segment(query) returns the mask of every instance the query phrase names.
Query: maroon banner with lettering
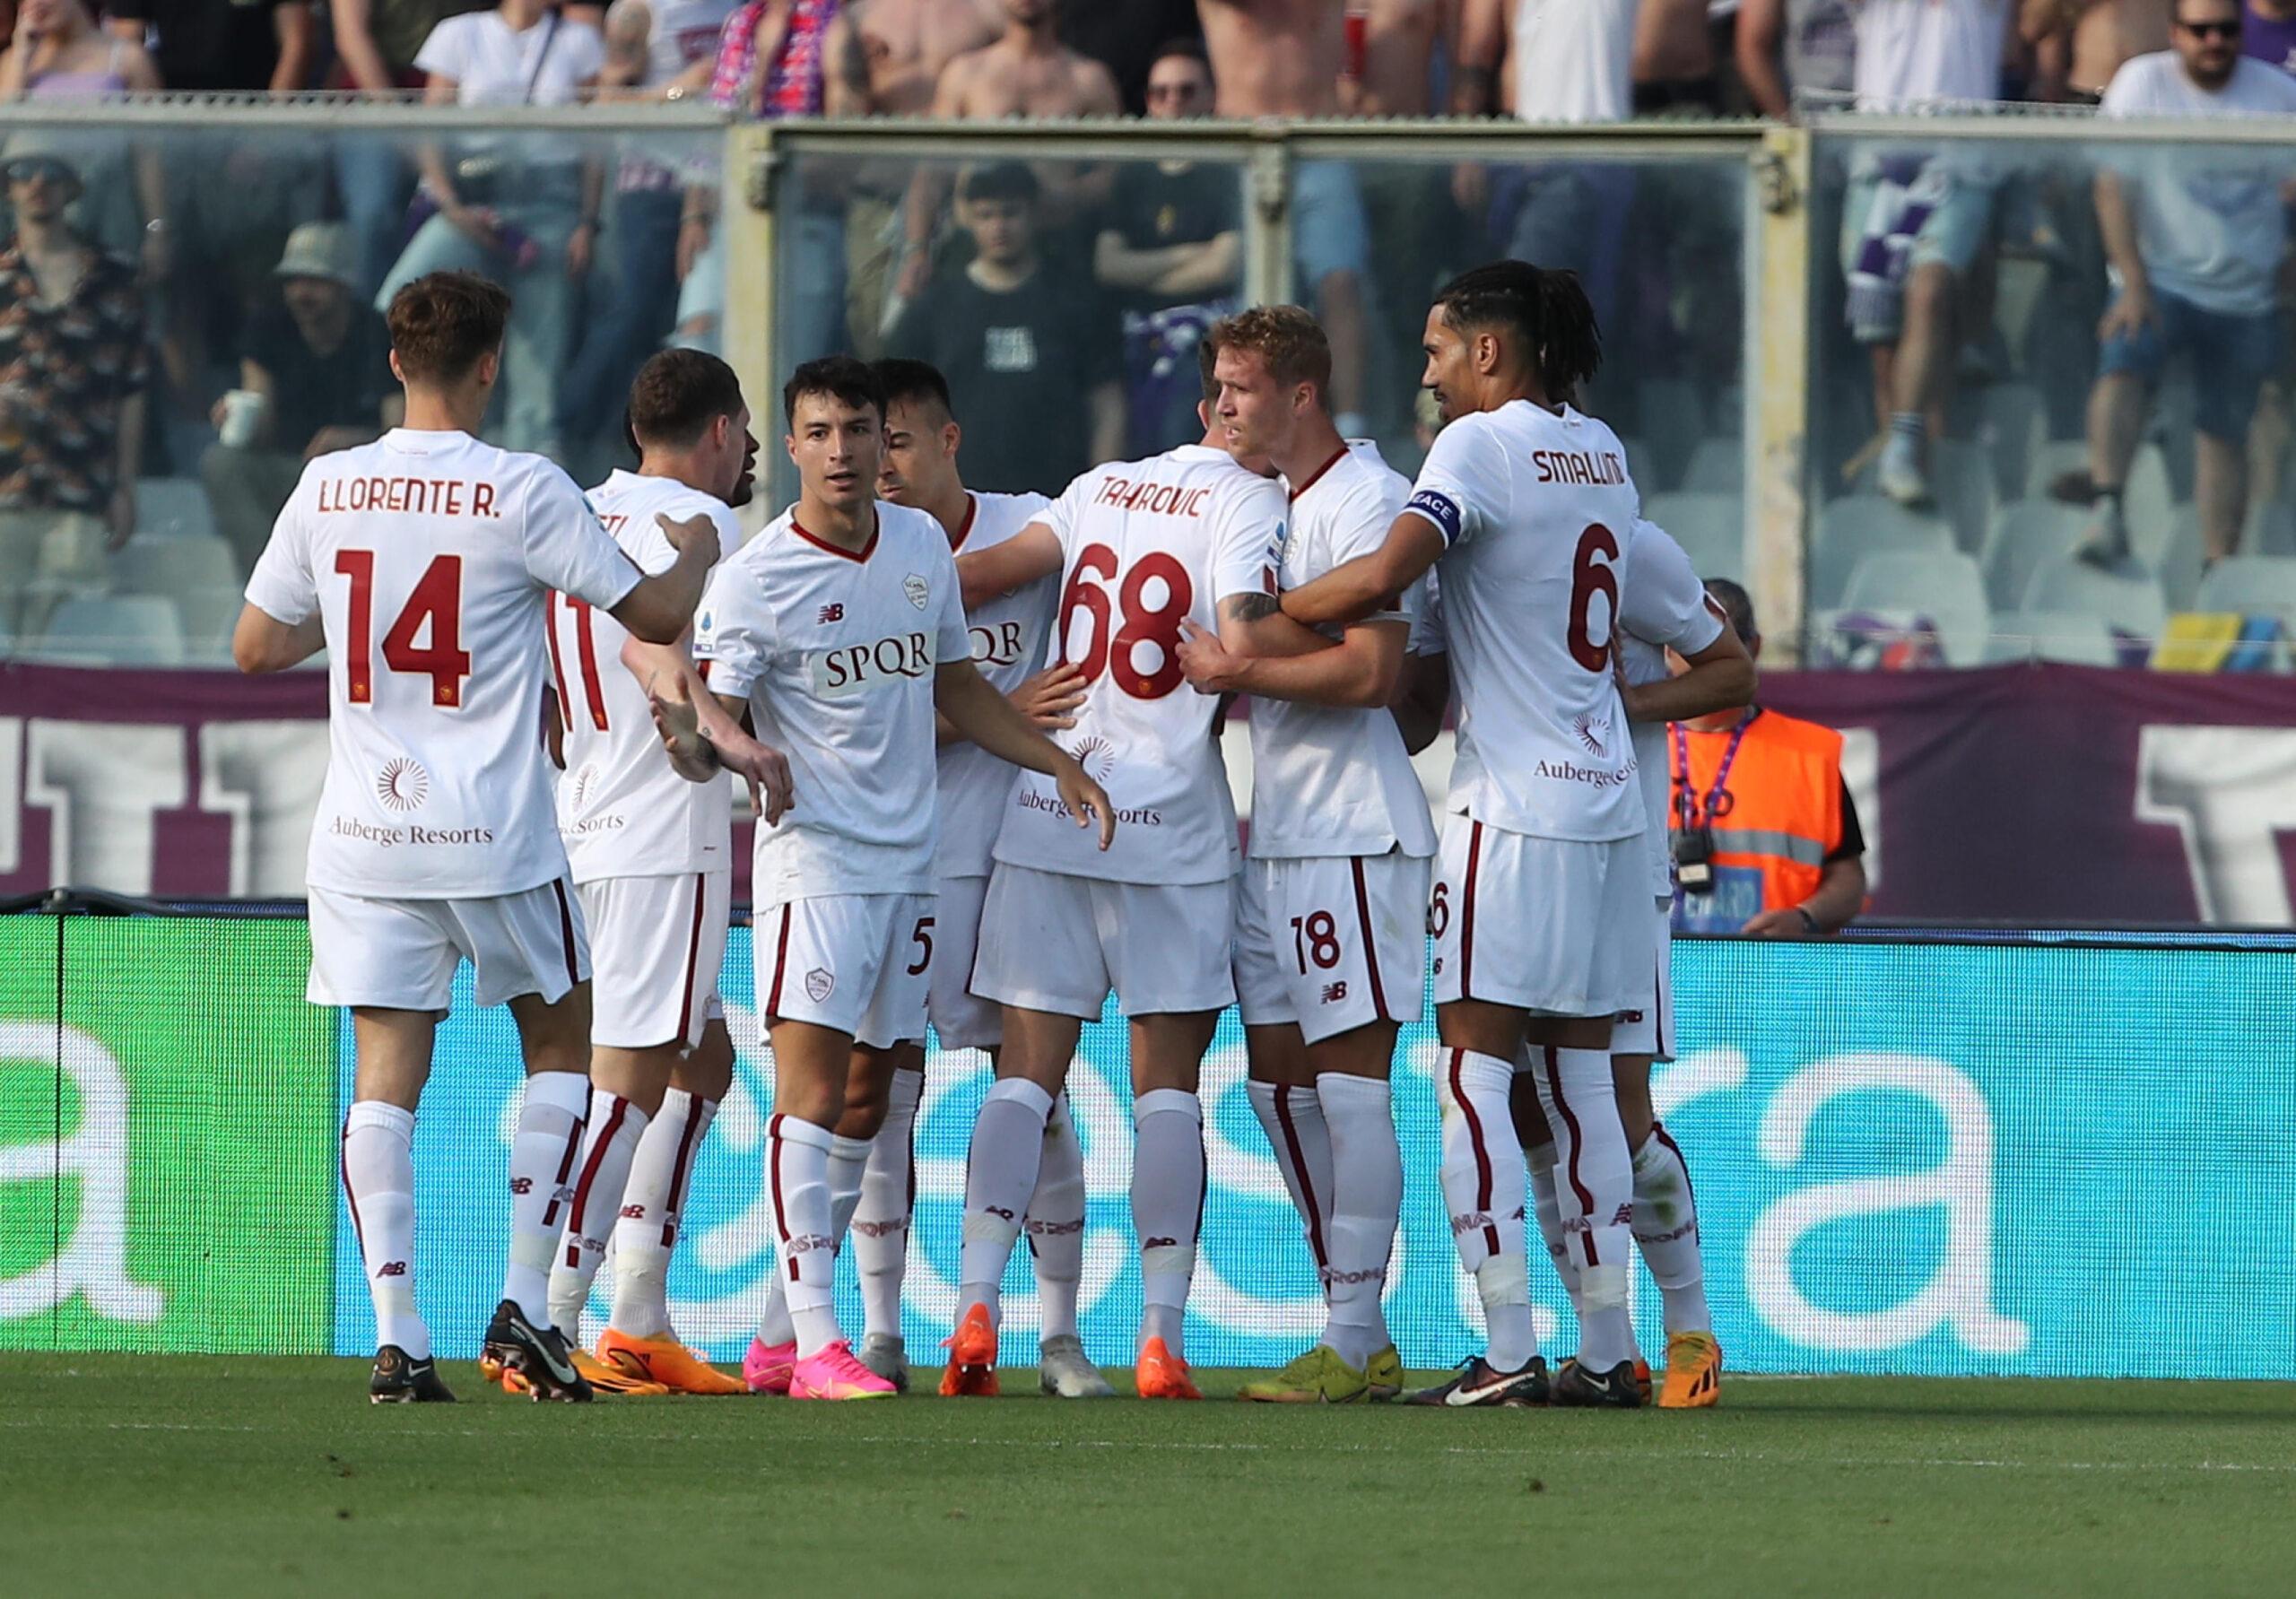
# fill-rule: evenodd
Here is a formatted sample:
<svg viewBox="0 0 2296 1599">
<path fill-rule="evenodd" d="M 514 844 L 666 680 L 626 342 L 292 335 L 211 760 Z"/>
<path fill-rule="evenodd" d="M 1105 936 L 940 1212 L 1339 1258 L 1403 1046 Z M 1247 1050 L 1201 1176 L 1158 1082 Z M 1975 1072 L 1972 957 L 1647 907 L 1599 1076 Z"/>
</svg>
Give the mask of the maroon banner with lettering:
<svg viewBox="0 0 2296 1599">
<path fill-rule="evenodd" d="M 1846 766 L 1869 839 L 1876 916 L 1955 921 L 2288 924 L 2296 821 L 2296 679 L 2199 676 L 2049 666 L 2013 666 L 1958 673 L 1778 673 L 1764 679 L 1764 703 L 1845 730 Z M 326 759 L 325 679 L 315 671 L 249 680 L 227 672 L 145 672 L 0 665 L 0 894 L 34 891 L 61 883 L 166 898 L 299 898 L 305 848 Z M 747 827 L 736 852 L 736 897 L 746 898 Z M 1231 760 L 1241 770 L 1241 726 L 1231 729 Z"/>
</svg>

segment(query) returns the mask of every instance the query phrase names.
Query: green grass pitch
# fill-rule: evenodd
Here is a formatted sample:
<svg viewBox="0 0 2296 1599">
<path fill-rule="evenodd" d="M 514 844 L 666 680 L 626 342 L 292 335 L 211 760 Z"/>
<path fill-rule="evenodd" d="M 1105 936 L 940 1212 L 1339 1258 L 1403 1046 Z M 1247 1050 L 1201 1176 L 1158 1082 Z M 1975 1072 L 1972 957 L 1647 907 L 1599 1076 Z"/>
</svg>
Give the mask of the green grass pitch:
<svg viewBox="0 0 2296 1599">
<path fill-rule="evenodd" d="M 844 1405 L 675 1398 L 545 1407 L 481 1389 L 473 1366 L 442 1367 L 465 1402 L 453 1407 L 369 1407 L 361 1362 L 326 1360 L 0 1354 L 0 1593 L 644 1595 L 657 1594 L 1245 1594 L 1872 1595 L 2289 1593 L 2296 1564 L 2296 1386 L 2011 1381 L 1728 1378 L 1722 1409 L 1700 1413 L 1433 1412 L 1392 1407 L 1262 1407 L 1222 1402 L 1238 1374 L 1200 1373 L 1214 1400 L 1196 1405 L 918 1398 Z M 1008 1373 L 1008 1390 L 1033 1389 L 1032 1373 Z"/>
</svg>

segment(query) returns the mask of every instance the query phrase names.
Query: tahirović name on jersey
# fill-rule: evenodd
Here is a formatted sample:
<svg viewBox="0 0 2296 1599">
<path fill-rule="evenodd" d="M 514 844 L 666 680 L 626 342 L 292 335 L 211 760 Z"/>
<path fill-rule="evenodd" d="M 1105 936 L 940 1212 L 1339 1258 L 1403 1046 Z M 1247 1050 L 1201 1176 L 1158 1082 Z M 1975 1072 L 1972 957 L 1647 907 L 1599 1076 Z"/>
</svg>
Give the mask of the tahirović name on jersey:
<svg viewBox="0 0 2296 1599">
<path fill-rule="evenodd" d="M 335 836 L 348 838 L 387 848 L 401 844 L 422 846 L 457 846 L 491 845 L 495 840 L 495 833 L 491 828 L 434 829 L 415 825 L 382 827 L 364 822 L 355 818 L 339 815 L 333 818 L 329 830 Z"/>
</svg>

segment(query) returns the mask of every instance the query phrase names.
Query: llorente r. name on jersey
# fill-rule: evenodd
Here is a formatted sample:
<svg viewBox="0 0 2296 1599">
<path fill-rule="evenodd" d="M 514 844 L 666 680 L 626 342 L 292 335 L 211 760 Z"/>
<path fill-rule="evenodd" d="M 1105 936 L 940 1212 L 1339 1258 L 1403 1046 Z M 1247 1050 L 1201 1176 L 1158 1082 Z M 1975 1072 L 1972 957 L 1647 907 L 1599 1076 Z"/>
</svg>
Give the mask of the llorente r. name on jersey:
<svg viewBox="0 0 2296 1599">
<path fill-rule="evenodd" d="M 991 871 L 993 845 L 1011 794 L 1017 769 L 968 741 L 942 746 L 939 755 L 940 832 L 934 869 L 937 877 L 987 876 Z M 971 657 L 978 671 L 999 693 L 1009 695 L 1039 668 L 1051 627 L 1058 584 L 1050 577 L 987 600 L 967 614 Z M 961 555 L 996 547 L 1042 516 L 1051 502 L 1040 495 L 973 492 L 967 520 L 952 541 L 952 554 Z"/>
<path fill-rule="evenodd" d="M 997 862 L 1110 882 L 1183 884 L 1219 882 L 1233 873 L 1237 853 L 1234 807 L 1211 723 L 1217 701 L 1187 685 L 1177 656 L 1183 619 L 1215 631 L 1217 604 L 1229 594 L 1271 592 L 1283 535 L 1285 498 L 1275 482 L 1242 469 L 1225 451 L 1193 444 L 1144 460 L 1099 466 L 1077 478 L 1041 516 L 1065 552 L 1057 630 L 1045 664 L 1074 663 L 1083 673 L 1087 694 L 1074 727 L 1057 738 L 1107 790 L 1119 825 L 1108 852 L 1065 811 L 1053 778 L 1022 771 L 994 849 Z"/>
<path fill-rule="evenodd" d="M 1609 427 L 1567 406 L 1558 413 L 1520 400 L 1453 421 L 1435 439 L 1406 508 L 1436 526 L 1448 546 L 1439 572 L 1459 710 L 1456 762 L 1447 809 L 1518 834 L 1589 842 L 1633 838 L 1645 828 L 1633 753 L 1609 657 L 1619 605 L 1617 564 L 1639 510 L 1639 496 L 1627 473 L 1624 450 Z"/>
<path fill-rule="evenodd" d="M 545 596 L 554 589 L 603 611 L 619 604 L 641 578 L 638 569 L 604 530 L 570 478 L 543 456 L 499 450 L 459 432 L 394 430 L 374 443 L 314 459 L 282 512 L 246 590 L 249 603 L 289 625 L 320 613 L 328 654 L 330 762 L 314 824 L 307 879 L 315 887 L 378 899 L 472 899 L 522 892 L 566 873 L 535 718 L 545 672 Z"/>
<path fill-rule="evenodd" d="M 783 751 L 790 765 L 795 804 L 777 825 L 757 827 L 752 896 L 761 906 L 820 896 L 931 892 L 936 809 L 935 687 L 938 665 L 969 657 L 970 644 L 948 537 L 931 515 L 878 500 L 876 532 L 858 553 L 817 539 L 786 512 L 718 568 L 697 617 L 695 652 L 715 692 L 748 698 L 758 738 Z"/>
<path fill-rule="evenodd" d="M 575 598 L 552 595 L 549 635 L 551 664 L 561 721 L 565 769 L 558 786 L 558 820 L 574 879 L 580 883 L 609 877 L 683 874 L 729 866 L 732 788 L 726 778 L 696 785 L 676 775 L 664 753 L 644 688 L 621 661 L 628 633 L 613 618 Z M 717 526 L 721 552 L 734 552 L 742 541 L 738 520 L 723 500 L 676 480 L 617 470 L 588 497 L 607 534 L 650 576 L 668 569 L 676 557 L 657 518 L 709 516 Z"/>
</svg>

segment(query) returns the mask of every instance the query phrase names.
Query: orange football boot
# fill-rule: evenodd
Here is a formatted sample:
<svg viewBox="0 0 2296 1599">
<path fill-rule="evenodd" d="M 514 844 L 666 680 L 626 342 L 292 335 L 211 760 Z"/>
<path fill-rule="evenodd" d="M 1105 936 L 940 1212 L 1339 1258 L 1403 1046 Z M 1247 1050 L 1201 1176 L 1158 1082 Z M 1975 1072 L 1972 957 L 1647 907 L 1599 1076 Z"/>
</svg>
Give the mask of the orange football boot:
<svg viewBox="0 0 2296 1599">
<path fill-rule="evenodd" d="M 744 1379 L 715 1368 L 683 1344 L 673 1334 L 640 1338 L 609 1328 L 603 1334 L 596 1352 L 604 1364 L 674 1393 L 705 1395 L 744 1395 L 750 1391 Z"/>
<path fill-rule="evenodd" d="M 1152 1336 L 1142 1348 L 1135 1369 L 1135 1387 L 1139 1398 L 1146 1399 L 1200 1400 L 1204 1396 L 1195 1384 L 1185 1361 L 1170 1354 L 1163 1339 Z"/>
<path fill-rule="evenodd" d="M 1660 1409 L 1709 1408 L 1718 1404 L 1722 1358 L 1718 1343 L 1710 1333 L 1683 1332 L 1669 1337 L 1664 1381 L 1658 1403 Z"/>
<path fill-rule="evenodd" d="M 1000 1390 L 996 1368 L 998 1348 L 998 1334 L 984 1304 L 976 1303 L 968 1308 L 944 1345 L 951 1351 L 949 1362 L 938 1387 L 942 1396 L 998 1396 Z"/>
</svg>

